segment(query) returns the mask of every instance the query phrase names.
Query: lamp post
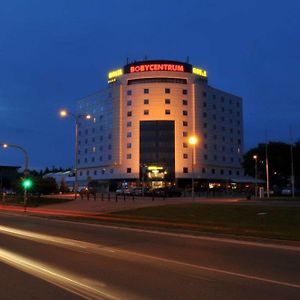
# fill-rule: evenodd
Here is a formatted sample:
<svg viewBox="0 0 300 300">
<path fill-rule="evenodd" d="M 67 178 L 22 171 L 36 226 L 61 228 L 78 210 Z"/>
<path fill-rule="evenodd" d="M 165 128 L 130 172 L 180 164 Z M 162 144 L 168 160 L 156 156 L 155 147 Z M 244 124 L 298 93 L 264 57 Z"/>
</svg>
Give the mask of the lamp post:
<svg viewBox="0 0 300 300">
<path fill-rule="evenodd" d="M 194 201 L 194 157 L 195 147 L 198 141 L 197 137 L 195 136 L 190 136 L 188 141 L 189 145 L 191 145 L 193 147 L 192 150 L 192 198 Z"/>
<path fill-rule="evenodd" d="M 258 174 L 257 169 L 257 161 L 258 157 L 257 155 L 253 155 L 253 159 L 255 160 L 255 198 L 257 198 L 257 177 L 258 175 L 257 172 Z"/>
<path fill-rule="evenodd" d="M 75 173 L 74 190 L 75 194 L 74 197 L 75 201 L 77 199 L 78 181 L 78 132 L 79 122 L 80 118 L 85 118 L 83 119 L 89 120 L 91 119 L 91 115 L 89 114 L 82 115 L 82 114 L 77 115 L 70 112 L 66 110 L 60 110 L 59 115 L 63 118 L 70 116 L 75 120 L 75 158 L 74 169 Z"/>
<path fill-rule="evenodd" d="M 14 144 L 2 143 L 0 143 L 0 147 L 1 146 L 4 148 L 15 148 L 19 150 L 23 153 L 24 157 L 24 179 L 25 181 L 29 174 L 29 157 L 27 152 L 22 146 Z M 27 203 L 27 188 L 24 188 L 24 211 L 26 211 Z"/>
</svg>

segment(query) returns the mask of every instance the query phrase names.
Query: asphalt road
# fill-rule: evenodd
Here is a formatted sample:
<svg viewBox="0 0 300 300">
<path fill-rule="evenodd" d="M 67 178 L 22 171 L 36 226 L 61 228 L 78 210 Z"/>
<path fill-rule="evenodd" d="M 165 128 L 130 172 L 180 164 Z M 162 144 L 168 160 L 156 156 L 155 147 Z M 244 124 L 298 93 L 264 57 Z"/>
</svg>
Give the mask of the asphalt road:
<svg viewBox="0 0 300 300">
<path fill-rule="evenodd" d="M 163 299 L 300 299 L 300 247 L 290 246 L 204 237 L 196 237 L 106 226 L 82 224 L 25 216 L 0 213 L 0 299 Z"/>
</svg>

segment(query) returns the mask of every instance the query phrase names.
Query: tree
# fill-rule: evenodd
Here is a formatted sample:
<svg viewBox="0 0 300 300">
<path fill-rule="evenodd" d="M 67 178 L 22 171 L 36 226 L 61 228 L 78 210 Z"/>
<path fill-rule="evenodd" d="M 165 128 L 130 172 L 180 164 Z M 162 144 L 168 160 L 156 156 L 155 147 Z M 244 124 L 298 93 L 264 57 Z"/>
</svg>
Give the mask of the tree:
<svg viewBox="0 0 300 300">
<path fill-rule="evenodd" d="M 291 145 L 286 143 L 278 142 L 269 142 L 268 145 L 269 175 L 270 181 L 270 186 L 274 186 L 283 187 L 289 186 L 291 182 Z M 255 177 L 255 160 L 253 159 L 253 155 L 257 155 L 258 173 L 258 178 L 265 180 L 266 178 L 266 144 L 259 144 L 258 147 L 253 148 L 248 151 L 244 156 L 243 166 L 246 174 Z M 299 186 L 300 174 L 300 141 L 293 145 L 294 168 L 295 180 L 296 186 Z"/>
</svg>

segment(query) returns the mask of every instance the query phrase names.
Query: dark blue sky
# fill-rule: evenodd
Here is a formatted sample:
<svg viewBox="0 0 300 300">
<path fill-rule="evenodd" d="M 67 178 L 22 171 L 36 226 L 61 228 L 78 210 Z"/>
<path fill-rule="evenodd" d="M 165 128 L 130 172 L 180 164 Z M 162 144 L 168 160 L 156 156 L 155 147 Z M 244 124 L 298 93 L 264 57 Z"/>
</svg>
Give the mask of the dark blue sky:
<svg viewBox="0 0 300 300">
<path fill-rule="evenodd" d="M 75 100 L 105 87 L 107 71 L 124 65 L 127 57 L 131 59 L 141 59 L 146 55 L 152 59 L 164 59 L 185 60 L 188 55 L 191 63 L 208 70 L 210 84 L 243 97 L 244 111 L 245 145 L 246 149 L 264 141 L 266 128 L 270 140 L 288 141 L 288 127 L 292 126 L 294 139 L 300 139 L 300 1 L 254 1 L 175 0 L 171 1 L 161 0 L 144 1 L 140 0 L 112 0 L 108 1 L 92 0 L 53 0 L 49 1 L 31 0 L 3 0 L 0 4 L 0 141 L 21 144 L 30 152 L 31 168 L 42 168 L 46 166 L 71 166 L 73 161 L 74 124 L 70 119 L 60 120 L 57 113 L 60 107 L 75 109 Z M 18 150 L 0 150 L 0 165 L 21 165 L 23 160 Z"/>
</svg>

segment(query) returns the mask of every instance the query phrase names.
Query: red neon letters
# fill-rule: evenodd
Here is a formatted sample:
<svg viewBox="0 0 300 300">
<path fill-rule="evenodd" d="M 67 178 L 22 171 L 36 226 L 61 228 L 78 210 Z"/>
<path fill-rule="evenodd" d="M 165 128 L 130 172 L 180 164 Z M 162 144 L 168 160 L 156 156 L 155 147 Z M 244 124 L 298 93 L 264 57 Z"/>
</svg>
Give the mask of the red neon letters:
<svg viewBox="0 0 300 300">
<path fill-rule="evenodd" d="M 132 66 L 130 68 L 130 73 L 140 72 L 153 71 L 171 71 L 184 72 L 184 67 L 183 65 L 171 64 L 142 64 L 144 65 Z"/>
</svg>

